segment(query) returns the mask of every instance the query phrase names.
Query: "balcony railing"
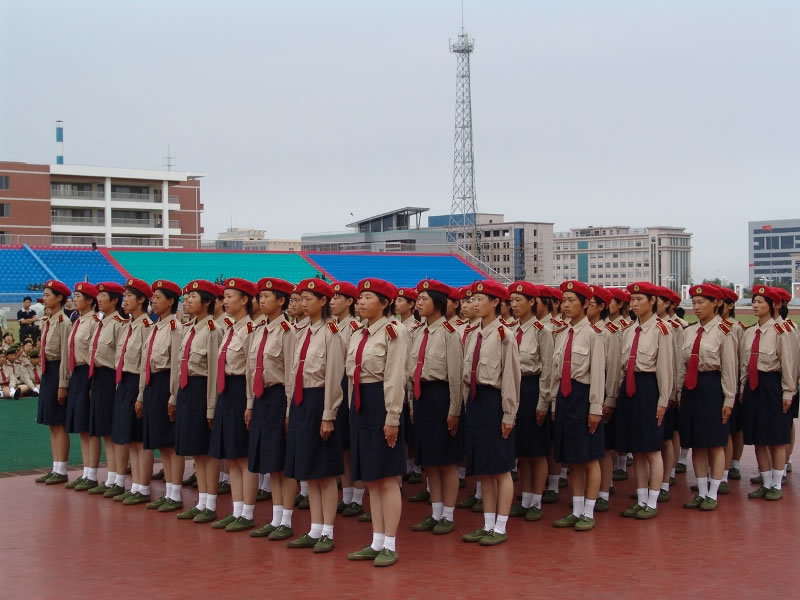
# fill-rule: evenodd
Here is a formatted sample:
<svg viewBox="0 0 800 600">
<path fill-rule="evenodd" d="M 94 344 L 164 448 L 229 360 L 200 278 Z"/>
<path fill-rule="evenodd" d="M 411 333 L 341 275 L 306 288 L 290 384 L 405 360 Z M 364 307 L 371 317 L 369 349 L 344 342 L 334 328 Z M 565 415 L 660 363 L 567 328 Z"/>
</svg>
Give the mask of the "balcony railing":
<svg viewBox="0 0 800 600">
<path fill-rule="evenodd" d="M 66 215 L 53 215 L 51 218 L 53 224 L 60 225 L 58 224 L 67 225 L 75 224 L 78 225 L 104 225 L 104 219 L 101 217 L 66 216 Z"/>
<path fill-rule="evenodd" d="M 69 199 L 104 200 L 104 193 L 96 191 L 63 190 L 57 189 L 51 189 L 51 198 Z"/>
<path fill-rule="evenodd" d="M 106 195 L 101 191 L 88 191 L 51 189 L 51 198 L 58 199 L 104 200 Z M 136 193 L 112 192 L 111 197 L 111 201 L 129 201 L 149 203 L 162 203 L 162 195 Z M 171 195 L 167 198 L 169 203 L 179 203 L 179 198 L 175 195 Z"/>
</svg>

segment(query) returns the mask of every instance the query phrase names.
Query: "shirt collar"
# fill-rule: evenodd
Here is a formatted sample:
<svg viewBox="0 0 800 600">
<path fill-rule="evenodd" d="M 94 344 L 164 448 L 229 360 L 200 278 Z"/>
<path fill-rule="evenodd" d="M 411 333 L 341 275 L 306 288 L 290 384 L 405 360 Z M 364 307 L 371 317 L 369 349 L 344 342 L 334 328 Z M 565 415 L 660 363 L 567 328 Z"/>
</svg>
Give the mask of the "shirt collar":
<svg viewBox="0 0 800 600">
<path fill-rule="evenodd" d="M 53 323 L 57 322 L 59 317 L 60 316 L 64 316 L 66 319 L 66 316 L 63 309 L 60 309 L 59 311 L 49 317 L 49 321 Z"/>
<path fill-rule="evenodd" d="M 772 317 L 762 325 L 758 325 L 757 323 L 757 328 L 760 329 L 762 334 L 772 327 L 773 327 L 776 322 Z"/>
<path fill-rule="evenodd" d="M 526 333 L 531 327 L 535 325 L 535 323 L 539 321 L 538 320 L 534 314 L 529 320 L 524 323 L 519 323 L 519 327 Z"/>
<path fill-rule="evenodd" d="M 443 316 L 432 322 L 428 322 L 426 326 L 428 330 L 432 332 L 436 330 L 443 325 L 446 319 Z"/>
<path fill-rule="evenodd" d="M 390 321 L 386 317 L 382 317 L 366 329 L 369 331 L 369 335 L 371 336 L 377 333 L 382 327 Z"/>
<path fill-rule="evenodd" d="M 480 328 L 480 332 L 485 338 L 489 335 L 501 325 L 499 316 L 487 325 Z"/>
<path fill-rule="evenodd" d="M 707 333 L 717 325 L 721 320 L 720 315 L 716 315 L 704 326 L 699 326 L 705 331 L 703 332 Z M 699 320 L 698 323 L 699 325 Z"/>
<path fill-rule="evenodd" d="M 655 325 L 657 321 L 658 317 L 654 315 L 649 319 L 643 323 L 637 320 L 637 326 L 642 328 L 642 332 L 649 332 Z"/>
<path fill-rule="evenodd" d="M 246 314 L 246 316 L 239 320 L 234 323 L 234 330 L 239 331 L 249 323 L 253 322 L 250 316 Z"/>
<path fill-rule="evenodd" d="M 281 325 L 282 322 L 287 321 L 283 312 L 278 317 L 267 323 L 267 329 L 271 332 Z"/>
<path fill-rule="evenodd" d="M 574 326 L 568 323 L 568 326 L 573 329 L 576 333 L 578 332 L 589 325 L 589 323 L 588 318 L 584 317 L 575 325 Z"/>
<path fill-rule="evenodd" d="M 324 318 L 320 318 L 317 322 L 314 323 L 309 325 L 309 326 L 312 331 L 312 335 L 315 335 L 320 328 L 324 326 L 326 322 Z"/>
</svg>

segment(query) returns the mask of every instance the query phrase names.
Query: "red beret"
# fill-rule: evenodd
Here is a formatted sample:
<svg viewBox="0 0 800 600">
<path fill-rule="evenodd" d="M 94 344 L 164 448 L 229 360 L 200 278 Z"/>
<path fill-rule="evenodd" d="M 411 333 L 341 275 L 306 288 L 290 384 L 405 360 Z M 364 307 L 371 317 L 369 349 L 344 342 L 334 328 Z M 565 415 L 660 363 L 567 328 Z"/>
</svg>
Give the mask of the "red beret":
<svg viewBox="0 0 800 600">
<path fill-rule="evenodd" d="M 276 291 L 284 293 L 288 295 L 292 293 L 294 286 L 293 284 L 283 279 L 277 278 L 266 277 L 259 280 L 257 284 L 257 291 Z"/>
<path fill-rule="evenodd" d="M 398 289 L 390 282 L 375 278 L 367 278 L 360 281 L 358 285 L 359 293 L 366 291 L 373 292 L 381 295 L 392 301 L 397 297 Z"/>
<path fill-rule="evenodd" d="M 779 297 L 781 302 L 788 303 L 791 301 L 792 297 L 788 291 L 783 288 L 773 286 L 774 293 Z"/>
<path fill-rule="evenodd" d="M 136 291 L 142 295 L 146 298 L 151 298 L 153 294 L 152 288 L 144 281 L 140 279 L 133 278 L 129 278 L 126 282 L 125 287 L 130 288 Z"/>
<path fill-rule="evenodd" d="M 94 285 L 90 283 L 86 282 L 80 282 L 75 284 L 74 289 L 75 292 L 79 292 L 86 296 L 93 298 L 96 298 L 98 293 L 98 288 Z"/>
<path fill-rule="evenodd" d="M 550 298 L 556 300 L 560 303 L 563 299 L 563 295 L 560 290 L 550 286 L 541 285 L 540 287 L 539 285 L 540 297 Z"/>
<path fill-rule="evenodd" d="M 724 298 L 727 302 L 735 303 L 738 301 L 739 297 L 734 290 L 726 287 L 722 287 Z"/>
<path fill-rule="evenodd" d="M 333 289 L 335 294 L 339 294 L 355 299 L 357 299 L 359 295 L 358 288 L 351 283 L 345 281 L 341 281 L 333 284 Z"/>
<path fill-rule="evenodd" d="M 720 288 L 713 284 L 707 283 L 692 285 L 689 289 L 689 297 L 699 296 L 703 296 L 715 299 L 723 299 L 723 294 Z"/>
<path fill-rule="evenodd" d="M 628 293 L 633 294 L 644 294 L 652 296 L 661 296 L 663 288 L 647 281 L 640 281 L 638 282 L 634 282 L 628 285 L 627 288 Z"/>
<path fill-rule="evenodd" d="M 623 303 L 630 303 L 630 294 L 625 290 L 621 288 L 607 288 L 607 290 L 610 294 L 612 298 L 617 300 Z"/>
<path fill-rule="evenodd" d="M 680 295 L 681 294 L 679 294 L 673 290 L 668 290 L 670 294 L 669 299 L 678 306 L 681 303 L 682 299 Z"/>
<path fill-rule="evenodd" d="M 205 292 L 215 297 L 217 297 L 221 287 L 207 280 L 195 280 L 186 284 L 183 290 L 183 294 L 187 294 L 193 291 L 200 292 Z"/>
<path fill-rule="evenodd" d="M 593 296 L 597 298 L 602 302 L 608 307 L 609 304 L 612 298 L 612 296 L 610 292 L 601 286 L 596 284 L 590 284 L 589 288 Z"/>
<path fill-rule="evenodd" d="M 180 297 L 182 293 L 181 287 L 171 281 L 163 280 L 156 280 L 152 285 L 153 292 L 158 289 L 166 290 Z"/>
<path fill-rule="evenodd" d="M 413 288 L 404 287 L 398 289 L 397 296 L 402 297 L 410 301 L 416 302 L 418 295 L 417 290 Z"/>
<path fill-rule="evenodd" d="M 255 284 L 244 279 L 236 278 L 229 278 L 224 281 L 223 289 L 234 289 L 252 298 L 257 295 L 257 290 Z"/>
<path fill-rule="evenodd" d="M 576 280 L 571 280 L 560 283 L 560 290 L 562 293 L 567 292 L 572 292 L 580 295 L 587 299 L 591 298 L 593 295 L 591 290 L 587 284 Z"/>
<path fill-rule="evenodd" d="M 526 281 L 516 281 L 508 286 L 508 290 L 509 294 L 516 293 L 524 295 L 530 298 L 539 297 L 540 294 L 539 289 L 536 285 Z"/>
<path fill-rule="evenodd" d="M 431 279 L 426 279 L 419 282 L 416 287 L 416 292 L 420 293 L 428 291 L 435 291 L 449 297 L 451 296 L 453 288 L 439 281 Z"/>
<path fill-rule="evenodd" d="M 458 292 L 459 290 L 460 299 L 466 299 L 471 298 L 472 294 L 472 290 L 470 285 L 465 287 L 459 288 Z"/>
<path fill-rule="evenodd" d="M 50 289 L 54 292 L 66 298 L 70 296 L 72 292 L 69 287 L 62 282 L 57 280 L 48 280 L 44 287 Z"/>
<path fill-rule="evenodd" d="M 478 294 L 485 294 L 504 300 L 508 300 L 508 290 L 501 284 L 492 280 L 481 280 L 473 283 L 471 287 L 473 295 Z"/>
<path fill-rule="evenodd" d="M 461 289 L 451 286 L 447 286 L 449 287 L 448 298 L 453 301 L 461 301 Z"/>
<path fill-rule="evenodd" d="M 103 292 L 120 295 L 121 296 L 124 292 L 123 286 L 114 282 L 103 282 L 96 285 L 97 291 L 98 293 Z"/>
<path fill-rule="evenodd" d="M 753 296 L 759 295 L 763 297 L 771 300 L 774 302 L 782 302 L 781 296 L 777 293 L 776 289 L 768 286 L 758 285 L 759 286 L 754 286 L 752 292 Z"/>
<path fill-rule="evenodd" d="M 317 278 L 309 278 L 301 281 L 295 286 L 294 293 L 302 293 L 303 291 L 307 291 L 322 295 L 329 299 L 333 297 L 335 292 L 331 286 L 326 282 Z"/>
</svg>

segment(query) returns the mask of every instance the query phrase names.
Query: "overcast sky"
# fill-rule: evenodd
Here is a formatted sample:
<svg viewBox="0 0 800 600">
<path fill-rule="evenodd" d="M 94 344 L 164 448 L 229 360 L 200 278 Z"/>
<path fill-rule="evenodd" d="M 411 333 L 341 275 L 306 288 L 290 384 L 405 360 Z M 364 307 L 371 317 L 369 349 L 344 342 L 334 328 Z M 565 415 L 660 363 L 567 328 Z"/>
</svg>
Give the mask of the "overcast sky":
<svg viewBox="0 0 800 600">
<path fill-rule="evenodd" d="M 55 163 L 54 121 L 64 119 L 66 163 L 161 169 L 168 143 L 176 156 L 176 170 L 203 171 L 204 228 L 210 238 L 230 225 L 266 229 L 270 238 L 294 238 L 305 232 L 340 230 L 353 220 L 405 205 L 430 207 L 432 215 L 450 212 L 456 59 L 447 49 L 460 27 L 460 0 L 119 1 L 26 2 L 1 0 L 4 25 L 0 45 L 0 160 Z M 477 198 L 480 211 L 505 213 L 507 219 L 555 222 L 556 231 L 587 225 L 682 225 L 692 232 L 694 278 L 724 276 L 742 283 L 747 279 L 747 220 L 797 217 L 800 186 L 800 3 L 796 0 L 518 0 L 466 0 L 465 27 L 475 38 L 472 83 Z"/>
</svg>

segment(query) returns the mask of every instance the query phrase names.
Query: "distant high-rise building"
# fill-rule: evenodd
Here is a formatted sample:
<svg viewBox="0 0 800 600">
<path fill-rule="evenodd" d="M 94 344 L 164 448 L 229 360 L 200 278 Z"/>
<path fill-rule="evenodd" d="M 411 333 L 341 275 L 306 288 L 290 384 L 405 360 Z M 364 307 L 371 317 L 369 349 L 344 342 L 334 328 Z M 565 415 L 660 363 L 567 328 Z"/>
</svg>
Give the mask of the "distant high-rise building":
<svg viewBox="0 0 800 600">
<path fill-rule="evenodd" d="M 749 284 L 761 283 L 769 285 L 789 287 L 793 282 L 800 281 L 800 274 L 794 270 L 793 265 L 792 255 L 800 252 L 800 219 L 786 219 L 782 220 L 750 221 L 748 227 Z"/>
</svg>

